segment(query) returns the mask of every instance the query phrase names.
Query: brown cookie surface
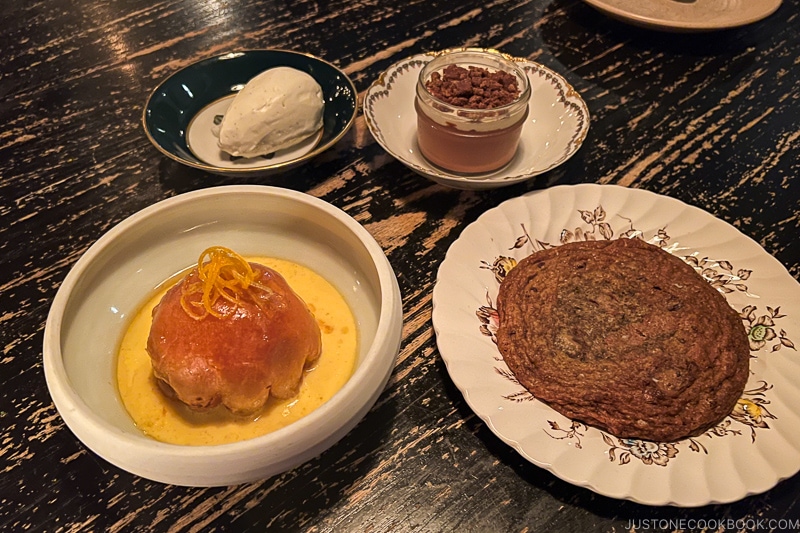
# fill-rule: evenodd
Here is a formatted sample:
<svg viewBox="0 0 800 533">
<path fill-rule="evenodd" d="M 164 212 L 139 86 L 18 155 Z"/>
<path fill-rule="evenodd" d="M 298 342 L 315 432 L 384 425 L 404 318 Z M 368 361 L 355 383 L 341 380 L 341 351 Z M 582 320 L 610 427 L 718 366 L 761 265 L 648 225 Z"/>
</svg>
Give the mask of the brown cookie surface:
<svg viewBox="0 0 800 533">
<path fill-rule="evenodd" d="M 722 295 L 681 259 L 637 238 L 571 243 L 534 253 L 510 271 L 501 284 L 496 306 L 501 320 L 496 338 L 500 352 L 520 383 L 536 397 L 568 417 L 600 428 L 616 436 L 668 442 L 703 432 L 729 414 L 742 393 L 749 374 L 749 345 L 741 319 Z"/>
</svg>

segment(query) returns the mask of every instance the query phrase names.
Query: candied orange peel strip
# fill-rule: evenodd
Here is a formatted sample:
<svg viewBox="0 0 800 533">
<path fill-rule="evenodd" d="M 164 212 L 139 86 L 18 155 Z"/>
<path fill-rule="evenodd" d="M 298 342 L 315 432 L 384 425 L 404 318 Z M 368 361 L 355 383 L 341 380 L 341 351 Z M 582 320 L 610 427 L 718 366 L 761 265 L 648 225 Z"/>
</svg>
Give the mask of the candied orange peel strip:
<svg viewBox="0 0 800 533">
<path fill-rule="evenodd" d="M 210 314 L 218 318 L 223 318 L 233 313 L 239 305 L 251 286 L 267 291 L 269 289 L 256 281 L 260 276 L 242 256 L 227 248 L 220 246 L 212 246 L 202 252 L 197 262 L 197 272 L 199 280 L 189 284 L 184 284 L 181 296 L 181 306 L 188 315 L 197 320 L 201 320 Z M 225 313 L 221 313 L 214 308 L 220 297 L 234 305 Z M 199 300 L 190 299 L 198 293 L 202 294 Z"/>
</svg>

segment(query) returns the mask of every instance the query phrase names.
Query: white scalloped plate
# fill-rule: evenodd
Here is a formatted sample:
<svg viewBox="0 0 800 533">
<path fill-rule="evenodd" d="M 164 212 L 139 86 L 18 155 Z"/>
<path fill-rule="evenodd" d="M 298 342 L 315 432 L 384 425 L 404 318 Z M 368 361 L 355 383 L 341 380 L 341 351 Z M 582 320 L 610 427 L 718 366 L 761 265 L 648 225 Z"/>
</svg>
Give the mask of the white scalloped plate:
<svg viewBox="0 0 800 533">
<path fill-rule="evenodd" d="M 646 191 L 610 185 L 585 184 L 554 187 L 512 199 L 485 213 L 467 227 L 449 249 L 439 271 L 433 293 L 433 324 L 439 349 L 451 377 L 471 407 L 497 435 L 529 461 L 574 484 L 611 497 L 652 505 L 696 506 L 730 502 L 765 491 L 800 470 L 800 353 L 794 347 L 800 342 L 800 285 L 777 260 L 732 226 L 693 206 Z M 501 271 L 506 257 L 520 259 L 546 243 L 558 245 L 563 236 L 575 239 L 590 235 L 615 238 L 629 231 L 641 232 L 642 237 L 687 260 L 718 286 L 733 307 L 742 313 L 745 326 L 751 333 L 751 377 L 736 410 L 719 425 L 700 436 L 671 443 L 654 443 L 613 437 L 600 430 L 571 421 L 535 399 L 514 381 L 492 339 L 498 321 L 493 308 L 499 285 L 495 272 Z"/>
<path fill-rule="evenodd" d="M 515 61 L 527 74 L 532 92 L 528 116 L 522 130 L 519 148 L 511 162 L 499 170 L 487 174 L 469 175 L 450 173 L 429 163 L 418 150 L 416 136 L 417 118 L 414 106 L 416 84 L 422 68 L 439 54 L 448 52 L 440 51 L 414 55 L 391 66 L 369 87 L 364 98 L 363 111 L 369 129 L 376 141 L 389 153 L 413 171 L 440 184 L 461 189 L 486 189 L 507 186 L 526 180 L 555 168 L 570 158 L 580 147 L 587 135 L 590 123 L 589 111 L 581 96 L 561 75 L 538 63 L 505 55 L 509 59 Z"/>
</svg>

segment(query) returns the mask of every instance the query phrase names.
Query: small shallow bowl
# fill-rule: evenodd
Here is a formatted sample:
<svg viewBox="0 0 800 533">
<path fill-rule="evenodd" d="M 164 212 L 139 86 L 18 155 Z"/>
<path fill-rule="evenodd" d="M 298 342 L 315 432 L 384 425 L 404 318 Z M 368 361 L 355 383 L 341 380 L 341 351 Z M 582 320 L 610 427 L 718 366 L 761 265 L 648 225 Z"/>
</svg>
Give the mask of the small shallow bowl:
<svg viewBox="0 0 800 533">
<path fill-rule="evenodd" d="M 353 84 L 346 74 L 331 64 L 311 55 L 281 50 L 249 50 L 230 53 L 203 60 L 186 67 L 168 77 L 152 92 L 145 105 L 142 119 L 145 133 L 154 146 L 166 156 L 182 164 L 217 174 L 229 176 L 262 176 L 284 171 L 304 163 L 331 147 L 342 138 L 352 125 L 356 115 L 357 105 L 357 93 Z M 324 100 L 323 127 L 319 134 L 295 146 L 277 152 L 270 157 L 244 158 L 233 158 L 219 149 L 216 138 L 211 131 L 215 116 L 224 114 L 236 94 L 254 76 L 268 69 L 279 66 L 287 66 L 309 73 L 321 86 Z"/>
<path fill-rule="evenodd" d="M 173 197 L 138 212 L 107 232 L 80 258 L 61 285 L 52 304 L 45 327 L 43 359 L 46 382 L 56 408 L 69 428 L 87 447 L 112 464 L 139 476 L 165 483 L 190 486 L 221 486 L 253 481 L 286 471 L 322 453 L 353 428 L 372 406 L 387 382 L 399 350 L 402 324 L 401 297 L 395 275 L 382 249 L 362 226 L 338 208 L 306 194 L 280 188 L 244 185 L 210 188 Z M 193 263 L 201 251 L 214 244 L 227 246 L 246 256 L 270 256 L 294 261 L 312 268 L 339 289 L 354 312 L 359 330 L 359 352 L 355 371 L 347 383 L 330 400 L 305 417 L 277 431 L 245 441 L 214 446 L 185 446 L 162 443 L 144 435 L 134 424 L 119 398 L 115 376 L 118 345 L 128 322 L 160 283 Z"/>
<path fill-rule="evenodd" d="M 420 71 L 437 56 L 463 50 L 496 51 L 478 48 L 459 48 L 415 55 L 392 65 L 375 80 L 367 90 L 363 104 L 363 113 L 369 129 L 376 141 L 389 153 L 413 171 L 440 184 L 459 189 L 486 189 L 506 186 L 521 182 L 548 171 L 565 162 L 580 148 L 588 132 L 590 121 L 588 108 L 579 94 L 561 75 L 542 65 L 524 59 L 503 55 L 515 62 L 527 74 L 531 89 L 528 116 L 522 130 L 518 149 L 510 163 L 496 171 L 483 174 L 461 174 L 447 171 L 430 163 L 420 153 L 417 142 L 417 117 L 414 105 L 416 86 Z"/>
</svg>

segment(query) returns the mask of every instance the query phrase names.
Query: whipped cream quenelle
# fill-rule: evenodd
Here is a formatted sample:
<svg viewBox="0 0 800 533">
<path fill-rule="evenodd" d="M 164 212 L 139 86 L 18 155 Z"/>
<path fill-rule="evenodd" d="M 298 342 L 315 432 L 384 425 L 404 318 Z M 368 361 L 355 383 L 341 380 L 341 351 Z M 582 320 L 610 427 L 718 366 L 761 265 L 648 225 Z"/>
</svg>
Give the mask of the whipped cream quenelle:
<svg viewBox="0 0 800 533">
<path fill-rule="evenodd" d="M 321 87 L 311 75 L 290 67 L 276 67 L 265 71 L 252 78 L 236 96 L 222 119 L 218 133 L 220 149 L 233 156 L 254 157 L 271 153 L 297 144 L 320 130 L 323 124 L 323 112 L 324 104 Z"/>
</svg>

